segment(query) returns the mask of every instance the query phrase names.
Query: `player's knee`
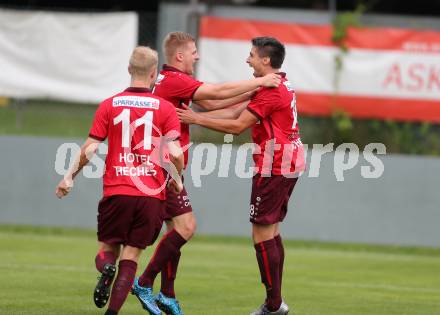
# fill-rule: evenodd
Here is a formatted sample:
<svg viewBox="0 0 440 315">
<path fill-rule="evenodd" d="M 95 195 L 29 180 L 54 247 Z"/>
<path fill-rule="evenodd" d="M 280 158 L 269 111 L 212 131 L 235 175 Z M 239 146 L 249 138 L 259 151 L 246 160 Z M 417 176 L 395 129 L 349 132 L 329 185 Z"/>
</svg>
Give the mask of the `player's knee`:
<svg viewBox="0 0 440 315">
<path fill-rule="evenodd" d="M 117 257 L 119 257 L 120 251 L 120 247 L 122 246 L 113 244 L 100 243 L 99 250 L 101 252 L 111 252 Z"/>
<path fill-rule="evenodd" d="M 125 246 L 122 251 L 121 255 L 120 260 L 129 260 L 133 261 L 137 263 L 142 252 L 142 249 L 130 246 Z"/>
<path fill-rule="evenodd" d="M 194 235 L 195 231 L 196 231 L 197 225 L 195 217 L 192 217 L 190 221 L 189 219 L 188 226 L 188 231 L 191 232 L 191 236 Z"/>
<path fill-rule="evenodd" d="M 186 220 L 181 224 L 177 230 L 178 230 L 179 234 L 181 234 L 184 239 L 188 240 L 194 235 L 196 228 L 196 221 L 194 217 L 191 217 Z"/>
<path fill-rule="evenodd" d="M 259 239 L 258 235 L 253 231 L 252 234 L 252 239 L 254 244 L 257 244 Z"/>
</svg>

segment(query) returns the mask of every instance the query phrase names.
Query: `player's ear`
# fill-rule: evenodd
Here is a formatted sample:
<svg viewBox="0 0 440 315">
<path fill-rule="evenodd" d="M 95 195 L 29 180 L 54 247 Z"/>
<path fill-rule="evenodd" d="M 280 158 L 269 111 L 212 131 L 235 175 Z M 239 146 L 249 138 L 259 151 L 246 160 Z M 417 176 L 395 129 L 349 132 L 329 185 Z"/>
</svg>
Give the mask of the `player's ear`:
<svg viewBox="0 0 440 315">
<path fill-rule="evenodd" d="M 150 75 L 150 79 L 154 82 L 156 80 L 157 74 L 157 67 L 153 67 L 155 68 L 151 71 Z"/>
<path fill-rule="evenodd" d="M 128 71 L 128 72 L 131 76 L 133 74 L 132 71 L 131 65 L 128 65 L 128 69 L 127 67 Z"/>
<path fill-rule="evenodd" d="M 182 51 L 177 51 L 176 53 L 176 57 L 177 61 L 181 62 L 182 60 L 183 62 L 184 56 Z"/>
<path fill-rule="evenodd" d="M 262 59 L 263 65 L 267 66 L 270 65 L 270 57 L 263 57 Z"/>
</svg>

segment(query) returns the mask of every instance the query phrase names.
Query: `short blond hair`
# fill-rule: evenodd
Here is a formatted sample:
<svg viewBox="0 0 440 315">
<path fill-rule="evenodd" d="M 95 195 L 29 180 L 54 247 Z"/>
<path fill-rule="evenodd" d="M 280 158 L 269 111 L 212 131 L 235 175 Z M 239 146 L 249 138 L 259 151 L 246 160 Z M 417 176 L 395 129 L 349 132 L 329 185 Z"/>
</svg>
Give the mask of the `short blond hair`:
<svg viewBox="0 0 440 315">
<path fill-rule="evenodd" d="M 145 76 L 149 74 L 154 68 L 157 68 L 158 62 L 158 53 L 154 50 L 149 47 L 145 46 L 137 46 L 133 51 L 129 61 L 129 66 L 131 70 L 131 74 L 137 76 Z"/>
<path fill-rule="evenodd" d="M 172 32 L 168 33 L 164 39 L 163 44 L 163 51 L 165 56 L 167 60 L 167 62 L 170 62 L 177 51 L 177 50 L 185 45 L 190 42 L 195 42 L 195 39 L 191 34 L 183 32 L 177 31 L 176 32 Z"/>
</svg>

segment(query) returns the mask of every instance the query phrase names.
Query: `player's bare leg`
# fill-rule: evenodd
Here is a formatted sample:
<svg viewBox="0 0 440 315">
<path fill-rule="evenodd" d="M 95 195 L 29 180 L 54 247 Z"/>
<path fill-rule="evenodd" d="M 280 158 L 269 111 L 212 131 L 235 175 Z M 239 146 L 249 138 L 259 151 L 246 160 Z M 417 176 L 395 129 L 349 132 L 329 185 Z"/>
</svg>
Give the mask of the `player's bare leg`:
<svg viewBox="0 0 440 315">
<path fill-rule="evenodd" d="M 128 245 L 123 247 L 120 259 L 121 261 L 124 260 L 129 260 L 133 261 L 137 263 L 142 252 L 142 249 L 141 249 L 131 246 Z"/>
<path fill-rule="evenodd" d="M 170 232 L 173 228 L 187 241 L 194 235 L 196 228 L 196 219 L 193 213 L 194 212 L 189 212 L 172 218 L 172 221 L 170 225 L 171 229 L 169 229 L 168 222 L 167 223 L 167 228 Z"/>
<path fill-rule="evenodd" d="M 253 239 L 262 282 L 266 288 L 266 301 L 261 307 L 250 315 L 264 315 L 268 314 L 277 315 L 287 315 L 289 310 L 286 304 L 282 301 L 280 281 L 280 266 L 281 258 L 277 243 L 275 239 L 276 235 L 279 235 L 279 230 L 278 223 L 265 225 L 253 223 L 252 230 L 252 235 Z"/>
<path fill-rule="evenodd" d="M 280 235 L 279 223 L 274 224 L 275 226 L 274 237 L 278 236 L 279 235 Z"/>
<path fill-rule="evenodd" d="M 256 244 L 273 239 L 275 236 L 275 234 L 278 230 L 278 224 L 271 224 L 267 225 L 257 224 L 253 224 L 252 227 L 252 235 L 254 243 L 255 244 Z"/>
</svg>

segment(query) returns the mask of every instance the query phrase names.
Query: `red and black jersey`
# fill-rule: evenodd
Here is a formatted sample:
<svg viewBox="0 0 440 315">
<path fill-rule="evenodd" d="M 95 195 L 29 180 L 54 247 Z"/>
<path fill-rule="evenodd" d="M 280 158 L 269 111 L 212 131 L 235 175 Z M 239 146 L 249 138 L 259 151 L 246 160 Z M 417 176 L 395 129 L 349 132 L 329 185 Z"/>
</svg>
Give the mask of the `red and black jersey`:
<svg viewBox="0 0 440 315">
<path fill-rule="evenodd" d="M 254 153 L 253 157 L 258 173 L 279 175 L 290 173 L 304 167 L 303 148 L 300 138 L 297 120 L 296 100 L 294 91 L 290 83 L 287 79 L 285 73 L 280 73 L 282 77 L 281 84 L 276 88 L 271 88 L 263 87 L 259 88 L 251 100 L 247 108 L 252 113 L 260 120 L 252 129 L 252 136 L 253 142 L 260 147 Z"/>
<path fill-rule="evenodd" d="M 132 87 L 103 101 L 97 109 L 89 136 L 102 141 L 108 138 L 108 150 L 103 181 L 104 189 L 104 196 L 119 195 L 149 196 L 165 200 L 165 175 L 161 167 L 166 148 L 166 142 L 180 137 L 180 125 L 175 108 L 171 103 L 162 98 L 152 94 L 148 89 Z"/>
<path fill-rule="evenodd" d="M 166 65 L 164 65 L 162 70 L 157 78 L 153 92 L 154 94 L 163 98 L 169 101 L 177 108 L 182 108 L 182 104 L 189 106 L 193 96 L 196 91 L 203 83 L 195 79 L 191 76 L 173 67 Z M 189 129 L 189 125 L 182 123 L 181 126 L 181 132 L 180 143 L 183 149 L 190 143 Z M 188 160 L 188 150 L 185 150 L 184 154 L 186 167 Z"/>
</svg>

